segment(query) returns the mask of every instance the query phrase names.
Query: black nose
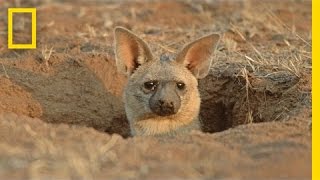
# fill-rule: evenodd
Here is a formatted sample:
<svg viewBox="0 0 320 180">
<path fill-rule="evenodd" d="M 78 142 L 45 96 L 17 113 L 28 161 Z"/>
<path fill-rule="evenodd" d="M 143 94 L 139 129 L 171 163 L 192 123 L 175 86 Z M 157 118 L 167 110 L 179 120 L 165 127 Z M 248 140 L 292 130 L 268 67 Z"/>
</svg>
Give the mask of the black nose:
<svg viewBox="0 0 320 180">
<path fill-rule="evenodd" d="M 174 103 L 171 101 L 159 100 L 158 103 L 158 107 L 156 109 L 156 113 L 161 116 L 166 116 L 171 115 L 176 113 L 175 110 Z"/>
</svg>

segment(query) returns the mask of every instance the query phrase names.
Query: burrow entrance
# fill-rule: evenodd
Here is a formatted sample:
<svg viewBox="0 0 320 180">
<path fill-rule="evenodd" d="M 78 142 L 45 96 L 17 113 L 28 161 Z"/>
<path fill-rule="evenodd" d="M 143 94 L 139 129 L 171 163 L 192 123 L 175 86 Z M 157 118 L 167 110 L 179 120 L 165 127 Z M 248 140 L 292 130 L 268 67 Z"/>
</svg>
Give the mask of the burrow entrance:
<svg viewBox="0 0 320 180">
<path fill-rule="evenodd" d="M 252 70 L 250 66 L 233 63 L 235 64 L 224 63 L 216 66 L 206 78 L 199 81 L 199 87 L 202 99 L 200 116 L 203 126 L 203 131 L 212 133 L 222 131 L 242 124 L 284 120 L 290 117 L 288 116 L 294 113 L 298 106 L 307 103 L 309 97 L 300 93 L 296 85 L 299 81 L 299 77 L 290 72 L 285 70 L 275 71 L 266 68 L 257 72 Z"/>
<path fill-rule="evenodd" d="M 124 106 L 120 93 L 125 81 L 122 76 L 117 76 L 114 64 L 114 60 L 107 57 L 93 56 L 88 56 L 74 59 L 71 58 L 54 67 L 55 71 L 52 75 L 46 76 L 42 76 L 30 73 L 30 71 L 10 66 L 5 66 L 13 82 L 29 90 L 32 94 L 33 98 L 39 102 L 43 112 L 39 118 L 50 123 L 63 123 L 81 125 L 92 127 L 100 131 L 110 133 L 116 133 L 125 137 L 129 136 L 129 126 L 125 115 Z M 222 131 L 241 124 L 272 121 L 282 120 L 287 118 L 300 105 L 304 103 L 309 103 L 310 95 L 301 93 L 297 87 L 300 78 L 287 71 L 278 69 L 275 71 L 265 68 L 258 72 L 253 70 L 244 64 L 234 63 L 221 63 L 215 65 L 207 77 L 199 81 L 199 88 L 202 100 L 200 116 L 203 127 L 203 131 L 211 133 Z"/>
</svg>

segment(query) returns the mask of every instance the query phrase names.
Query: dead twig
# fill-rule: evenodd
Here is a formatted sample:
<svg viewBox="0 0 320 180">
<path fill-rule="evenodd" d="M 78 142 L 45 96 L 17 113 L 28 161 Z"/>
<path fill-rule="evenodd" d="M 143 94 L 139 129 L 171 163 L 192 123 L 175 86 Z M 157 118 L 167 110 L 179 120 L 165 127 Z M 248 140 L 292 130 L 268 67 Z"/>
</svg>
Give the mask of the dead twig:
<svg viewBox="0 0 320 180">
<path fill-rule="evenodd" d="M 11 77 L 9 77 L 5 68 L 3 64 L 1 62 L 2 67 L 4 71 L 5 77 L 9 79 Z"/>
</svg>

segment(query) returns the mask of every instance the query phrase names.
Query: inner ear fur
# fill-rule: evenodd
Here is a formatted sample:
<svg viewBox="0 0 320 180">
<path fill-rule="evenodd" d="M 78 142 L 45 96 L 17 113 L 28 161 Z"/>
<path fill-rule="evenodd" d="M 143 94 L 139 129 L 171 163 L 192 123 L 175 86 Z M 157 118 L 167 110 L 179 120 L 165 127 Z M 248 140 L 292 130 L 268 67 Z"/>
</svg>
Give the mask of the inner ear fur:
<svg viewBox="0 0 320 180">
<path fill-rule="evenodd" d="M 176 61 L 182 64 L 190 70 L 196 78 L 200 79 L 205 77 L 209 72 L 211 64 L 213 60 L 214 53 L 216 49 L 218 43 L 220 39 L 220 35 L 218 34 L 211 34 L 206 36 L 205 36 L 194 41 L 185 46 L 182 50 L 177 56 Z"/>
<path fill-rule="evenodd" d="M 128 75 L 131 75 L 138 67 L 144 63 L 153 59 L 152 54 L 147 44 L 141 39 L 136 35 L 130 31 L 122 27 L 116 27 L 114 31 L 115 43 L 115 50 L 116 62 L 118 70 Z"/>
</svg>

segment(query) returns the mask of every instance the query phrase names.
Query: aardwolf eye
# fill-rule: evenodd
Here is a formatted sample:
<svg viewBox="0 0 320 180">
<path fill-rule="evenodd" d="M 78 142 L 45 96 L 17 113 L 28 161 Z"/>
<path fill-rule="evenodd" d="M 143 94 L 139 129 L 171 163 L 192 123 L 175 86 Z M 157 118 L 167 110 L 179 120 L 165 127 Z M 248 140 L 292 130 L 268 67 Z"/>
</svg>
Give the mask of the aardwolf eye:
<svg viewBox="0 0 320 180">
<path fill-rule="evenodd" d="M 183 90 L 185 88 L 185 84 L 182 82 L 178 82 L 177 85 L 178 89 Z"/>
<path fill-rule="evenodd" d="M 144 88 L 148 90 L 152 90 L 151 91 L 155 90 L 158 84 L 158 82 L 156 81 L 149 81 L 144 83 Z"/>
</svg>

